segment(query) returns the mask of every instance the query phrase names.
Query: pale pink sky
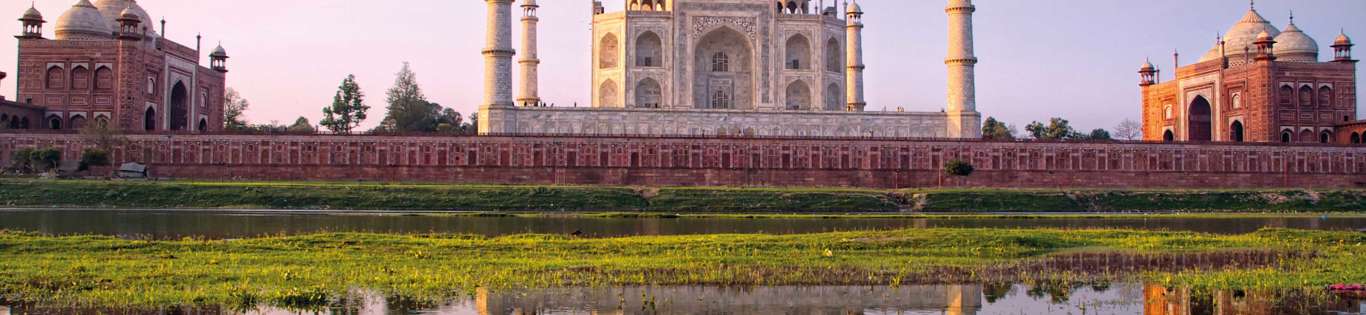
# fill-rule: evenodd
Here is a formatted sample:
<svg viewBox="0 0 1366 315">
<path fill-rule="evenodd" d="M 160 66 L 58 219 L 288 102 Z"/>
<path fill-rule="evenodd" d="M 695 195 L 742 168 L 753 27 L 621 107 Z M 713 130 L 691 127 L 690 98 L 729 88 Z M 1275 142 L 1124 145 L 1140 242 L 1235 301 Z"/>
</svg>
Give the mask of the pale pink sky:
<svg viewBox="0 0 1366 315">
<path fill-rule="evenodd" d="M 376 125 L 384 113 L 383 95 L 403 61 L 411 62 L 428 98 L 466 114 L 474 111 L 480 99 L 485 5 L 481 0 L 406 0 L 384 1 L 336 0 L 139 0 L 153 18 L 167 18 L 169 38 L 192 46 L 196 32 L 205 34 L 205 53 L 221 40 L 231 56 L 228 84 L 253 102 L 247 118 L 255 122 L 290 122 L 302 115 L 317 123 L 321 108 L 329 104 L 339 82 L 348 73 L 356 74 L 372 108 L 366 128 Z M 1148 56 L 1164 70 L 1171 70 L 1171 49 L 1181 50 L 1183 63 L 1192 61 L 1214 44 L 1215 34 L 1226 30 L 1247 10 L 1247 0 L 977 0 L 978 110 L 1022 127 L 1030 121 L 1063 115 L 1081 128 L 1112 127 L 1121 119 L 1139 117 L 1137 68 Z M 938 111 L 944 104 L 945 0 L 863 0 L 865 23 L 866 88 L 870 111 L 901 106 L 918 111 Z M 541 95 L 558 106 L 585 105 L 589 97 L 590 0 L 541 0 Z M 1341 27 L 1361 42 L 1366 38 L 1366 0 L 1261 0 L 1257 5 L 1262 14 L 1282 29 L 1292 8 L 1298 25 L 1321 43 L 1320 59 L 1331 57 L 1330 43 Z M 0 49 L 0 70 L 12 74 L 0 86 L 0 95 L 14 95 L 15 48 Z M 20 30 L 18 19 L 30 2 L 9 0 L 0 3 L 0 18 L 9 15 L 12 33 Z M 75 0 L 39 0 L 36 5 L 48 21 L 55 21 Z M 16 47 L 16 40 L 10 35 L 0 37 L 0 44 Z M 1357 59 L 1366 59 L 1366 47 L 1358 47 Z M 620 9 L 620 1 L 608 1 L 610 11 Z M 53 22 L 44 29 L 51 38 Z"/>
</svg>

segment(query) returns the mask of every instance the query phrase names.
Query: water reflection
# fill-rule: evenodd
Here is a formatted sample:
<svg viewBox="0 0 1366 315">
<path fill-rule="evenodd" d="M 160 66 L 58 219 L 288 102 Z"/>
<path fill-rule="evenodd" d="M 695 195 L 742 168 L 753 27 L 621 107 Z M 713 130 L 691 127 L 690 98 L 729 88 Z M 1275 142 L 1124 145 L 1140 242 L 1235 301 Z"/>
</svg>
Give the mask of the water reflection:
<svg viewBox="0 0 1366 315">
<path fill-rule="evenodd" d="M 611 236 L 739 233 L 759 233 L 782 234 L 861 230 L 950 227 L 995 228 L 1111 228 L 1189 231 L 1229 234 L 1249 233 L 1264 227 L 1279 227 L 1305 229 L 1351 230 L 1366 227 L 1366 217 L 1242 217 L 1220 218 L 1046 218 L 873 218 L 839 219 L 806 218 L 794 219 L 668 218 L 504 217 L 432 216 L 365 214 L 335 214 L 154 211 L 82 210 L 2 210 L 0 214 L 0 229 L 28 231 L 59 235 L 86 234 L 111 235 L 130 238 L 176 239 L 184 237 L 237 238 L 270 235 L 287 235 L 323 232 L 426 233 L 466 233 L 493 236 L 527 233 L 562 234 L 581 232 L 587 236 L 605 237 Z"/>
<path fill-rule="evenodd" d="M 409 300 L 361 293 L 316 310 L 300 311 L 265 306 L 246 311 L 210 309 L 170 309 L 151 311 L 95 309 L 53 309 L 14 307 L 14 314 L 113 313 L 120 314 L 251 314 L 274 315 L 297 314 L 475 314 L 479 315 L 578 314 L 963 314 L 1130 314 L 1163 315 L 1215 314 L 1234 315 L 1293 314 L 1366 314 L 1366 301 L 1329 295 L 1318 289 L 1284 291 L 1224 290 L 1202 293 L 1187 288 L 1170 288 L 1155 284 L 1091 282 L 1044 282 L 1031 284 L 992 283 L 959 285 L 867 286 L 704 287 L 686 286 L 649 286 L 602 288 L 567 288 L 509 291 L 479 290 L 472 296 L 434 304 L 415 303 Z M 0 305 L 0 315 L 9 315 L 11 310 Z"/>
<path fill-rule="evenodd" d="M 1186 289 L 1131 283 L 1043 283 L 1034 285 L 1014 284 L 934 285 L 887 287 L 840 286 L 730 288 L 698 287 L 569 288 L 510 292 L 490 292 L 482 289 L 473 297 L 452 301 L 439 306 L 413 307 L 371 296 L 356 299 L 353 303 L 319 311 L 303 312 L 266 308 L 246 312 L 250 314 L 480 314 L 812 314 L 1145 314 L 1149 315 L 1226 314 L 1362 314 L 1364 302 L 1302 293 L 1283 293 L 1228 291 L 1199 294 Z"/>
</svg>

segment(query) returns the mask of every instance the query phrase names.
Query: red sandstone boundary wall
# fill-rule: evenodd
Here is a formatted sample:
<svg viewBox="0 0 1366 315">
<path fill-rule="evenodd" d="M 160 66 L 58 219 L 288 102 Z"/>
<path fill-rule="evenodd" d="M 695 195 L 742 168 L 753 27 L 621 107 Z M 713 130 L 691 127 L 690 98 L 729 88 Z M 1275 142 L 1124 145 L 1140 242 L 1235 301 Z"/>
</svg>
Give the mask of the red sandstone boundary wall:
<svg viewBox="0 0 1366 315">
<path fill-rule="evenodd" d="M 1366 147 L 1204 144 L 995 142 L 892 139 L 668 138 L 622 137 L 541 137 L 517 136 L 453 137 L 226 135 L 130 135 L 111 152 L 115 163 L 134 161 L 149 164 L 154 177 L 224 180 L 344 180 L 527 184 L 583 184 L 665 186 L 837 186 L 887 188 L 954 186 L 1002 187 L 1225 188 L 1293 187 L 1304 188 L 1366 188 Z M 74 134 L 0 133 L 0 161 L 8 165 L 13 151 L 24 148 L 59 148 L 65 160 L 78 159 L 83 150 L 94 146 L 89 138 Z M 941 170 L 943 162 L 955 159 L 969 160 L 978 170 L 969 178 L 943 178 Z"/>
</svg>

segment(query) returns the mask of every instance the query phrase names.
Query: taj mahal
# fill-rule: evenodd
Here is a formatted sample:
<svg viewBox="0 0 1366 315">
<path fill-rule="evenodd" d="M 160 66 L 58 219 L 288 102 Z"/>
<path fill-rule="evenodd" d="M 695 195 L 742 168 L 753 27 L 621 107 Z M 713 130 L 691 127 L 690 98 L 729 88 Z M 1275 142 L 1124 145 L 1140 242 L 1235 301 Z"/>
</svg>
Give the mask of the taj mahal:
<svg viewBox="0 0 1366 315">
<path fill-rule="evenodd" d="M 546 107 L 539 96 L 537 30 L 540 20 L 536 0 L 520 1 L 522 48 L 512 48 L 514 0 L 486 0 L 488 11 L 487 45 L 485 49 L 485 98 L 480 109 L 480 134 L 551 134 L 588 135 L 836 137 L 978 138 L 982 119 L 975 106 L 972 16 L 975 8 L 970 0 L 949 0 L 946 11 L 949 15 L 948 100 L 941 111 L 921 112 L 897 110 L 870 111 L 864 98 L 863 27 L 864 8 L 856 1 L 837 4 L 823 0 L 626 0 L 623 12 L 607 12 L 600 0 L 592 3 L 592 105 L 583 107 Z M 514 57 L 519 83 L 513 87 Z"/>
</svg>

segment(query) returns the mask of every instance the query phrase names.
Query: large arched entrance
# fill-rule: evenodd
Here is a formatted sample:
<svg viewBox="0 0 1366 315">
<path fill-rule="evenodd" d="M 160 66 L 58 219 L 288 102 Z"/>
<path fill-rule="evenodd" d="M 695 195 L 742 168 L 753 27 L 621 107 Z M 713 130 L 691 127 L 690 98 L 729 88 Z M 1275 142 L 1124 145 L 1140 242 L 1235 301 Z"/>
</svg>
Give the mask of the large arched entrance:
<svg viewBox="0 0 1366 315">
<path fill-rule="evenodd" d="M 1197 96 L 1191 104 L 1187 113 L 1188 119 L 1187 134 L 1187 141 L 1207 142 L 1212 140 L 1212 112 L 1210 104 L 1203 96 Z"/>
<path fill-rule="evenodd" d="M 745 35 L 728 27 L 723 26 L 710 32 L 699 40 L 695 45 L 694 56 L 693 100 L 696 108 L 735 109 L 753 109 L 755 90 L 753 81 L 752 48 Z"/>
<path fill-rule="evenodd" d="M 189 123 L 189 107 L 188 92 L 186 86 L 181 82 L 177 82 L 171 90 L 170 99 L 170 129 L 174 131 L 187 130 Z"/>
</svg>

